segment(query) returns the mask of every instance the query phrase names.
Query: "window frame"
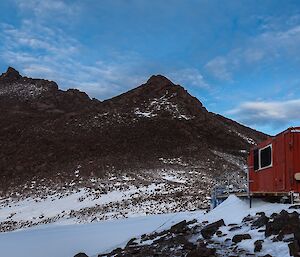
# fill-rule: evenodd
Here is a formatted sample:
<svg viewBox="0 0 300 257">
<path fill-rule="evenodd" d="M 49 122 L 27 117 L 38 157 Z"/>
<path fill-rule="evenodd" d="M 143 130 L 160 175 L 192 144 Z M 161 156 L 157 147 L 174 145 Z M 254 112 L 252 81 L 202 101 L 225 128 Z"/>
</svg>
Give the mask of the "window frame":
<svg viewBox="0 0 300 257">
<path fill-rule="evenodd" d="M 270 144 L 265 146 L 265 147 L 258 149 L 258 162 L 259 166 L 257 171 L 263 170 L 269 168 L 273 167 L 273 148 L 272 143 Z M 261 151 L 269 147 L 270 147 L 271 151 L 271 164 L 267 166 L 263 167 L 261 167 Z"/>
</svg>

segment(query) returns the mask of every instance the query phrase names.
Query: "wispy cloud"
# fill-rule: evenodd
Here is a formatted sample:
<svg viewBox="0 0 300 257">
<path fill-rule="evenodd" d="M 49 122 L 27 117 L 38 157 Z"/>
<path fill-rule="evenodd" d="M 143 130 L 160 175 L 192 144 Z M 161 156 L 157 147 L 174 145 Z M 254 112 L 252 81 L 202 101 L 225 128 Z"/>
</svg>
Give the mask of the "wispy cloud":
<svg viewBox="0 0 300 257">
<path fill-rule="evenodd" d="M 102 100 L 116 95 L 143 83 L 151 73 L 143 59 L 133 52 L 125 53 L 112 52 L 113 58 L 108 61 L 100 60 L 90 63 L 82 63 L 81 58 L 83 47 L 80 42 L 66 34 L 60 28 L 51 28 L 38 24 L 31 20 L 23 20 L 20 27 L 18 28 L 8 24 L 0 24 L 1 28 L 0 36 L 3 43 L 0 49 L 0 55 L 8 64 L 17 68 L 26 76 L 45 78 L 56 81 L 61 88 L 77 88 L 88 93 L 90 96 L 98 98 Z M 209 85 L 204 79 L 200 71 L 194 68 L 176 69 L 166 70 L 165 75 L 175 82 L 187 86 L 208 89 Z"/>
<path fill-rule="evenodd" d="M 232 81 L 234 77 L 235 72 L 242 70 L 248 70 L 261 64 L 273 62 L 280 58 L 284 58 L 288 57 L 294 60 L 300 60 L 299 56 L 300 52 L 299 43 L 300 45 L 300 25 L 293 25 L 295 26 L 280 30 L 268 30 L 256 36 L 251 38 L 241 47 L 231 50 L 226 54 L 221 56 L 217 56 L 206 63 L 205 67 L 208 72 L 218 79 L 228 81 Z"/>
<path fill-rule="evenodd" d="M 86 92 L 91 96 L 101 99 L 106 99 L 143 82 L 145 77 L 138 73 L 134 69 L 139 61 L 137 56 L 133 54 L 121 55 L 114 54 L 114 60 L 104 62 L 100 60 L 90 63 L 82 63 L 81 56 L 83 47 L 80 42 L 64 33 L 60 28 L 51 28 L 38 24 L 31 20 L 23 20 L 20 27 L 18 28 L 8 24 L 1 24 L 0 37 L 2 40 L 2 45 L 0 48 L 0 55 L 8 64 L 17 68 L 26 76 L 38 77 L 57 81 L 62 88 L 74 87 Z"/>
<path fill-rule="evenodd" d="M 271 101 L 267 102 L 261 101 L 246 102 L 234 109 L 229 111 L 228 114 L 232 115 L 242 122 L 249 125 L 271 125 L 275 128 L 277 128 L 291 124 L 291 123 L 300 119 L 300 112 L 297 110 L 300 110 L 300 99 L 293 99 L 295 100 L 279 101 Z"/>
<path fill-rule="evenodd" d="M 231 81 L 232 77 L 232 72 L 231 70 L 232 66 L 229 70 L 229 62 L 232 62 L 228 58 L 220 56 L 217 57 L 209 61 L 205 66 L 206 69 L 218 79 L 227 81 Z"/>
<path fill-rule="evenodd" d="M 58 28 L 52 29 L 41 25 L 31 20 L 23 20 L 20 27 L 18 28 L 8 24 L 1 24 L 2 35 L 5 41 L 4 43 L 6 48 L 14 48 L 23 49 L 24 53 L 27 49 L 28 53 L 30 50 L 35 51 L 46 51 L 47 53 L 68 55 L 76 52 L 80 46 L 78 41 L 66 35 L 62 30 Z"/>
<path fill-rule="evenodd" d="M 36 0 L 15 0 L 16 3 L 19 10 L 22 14 L 29 14 L 33 18 L 38 19 L 40 22 L 54 17 L 62 21 L 68 21 L 72 18 L 79 12 L 80 6 L 80 2 L 76 1 L 77 0 L 67 2 L 60 0 L 42 0 L 44 1 Z"/>
<path fill-rule="evenodd" d="M 195 68 L 187 68 L 183 69 L 180 69 L 167 73 L 167 76 L 175 83 L 187 86 L 191 86 L 193 87 L 207 89 L 210 87 L 208 83 L 209 82 L 206 82 L 203 76 L 199 70 Z"/>
</svg>

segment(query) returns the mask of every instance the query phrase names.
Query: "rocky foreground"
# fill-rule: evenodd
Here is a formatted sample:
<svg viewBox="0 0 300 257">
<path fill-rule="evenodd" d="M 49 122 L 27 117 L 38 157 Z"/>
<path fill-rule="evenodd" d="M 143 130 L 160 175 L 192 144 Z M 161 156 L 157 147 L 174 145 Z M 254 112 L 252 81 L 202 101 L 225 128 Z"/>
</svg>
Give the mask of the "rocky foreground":
<svg viewBox="0 0 300 257">
<path fill-rule="evenodd" d="M 240 224 L 225 224 L 223 219 L 210 223 L 207 221 L 198 222 L 197 220 L 188 221 L 184 220 L 172 226 L 170 229 L 162 231 L 155 231 L 149 234 L 145 234 L 138 238 L 133 238 L 129 240 L 124 248 L 117 248 L 108 253 L 99 254 L 98 257 L 123 256 L 135 256 L 139 257 L 152 256 L 178 256 L 195 257 L 199 256 L 204 257 L 231 256 L 254 256 L 269 257 L 300 256 L 300 222 L 299 213 L 295 209 L 300 209 L 300 205 L 290 206 L 289 211 L 283 210 L 278 213 L 274 213 L 268 217 L 263 211 L 258 213 L 244 217 Z M 74 257 L 88 257 L 83 253 L 79 253 Z"/>
</svg>

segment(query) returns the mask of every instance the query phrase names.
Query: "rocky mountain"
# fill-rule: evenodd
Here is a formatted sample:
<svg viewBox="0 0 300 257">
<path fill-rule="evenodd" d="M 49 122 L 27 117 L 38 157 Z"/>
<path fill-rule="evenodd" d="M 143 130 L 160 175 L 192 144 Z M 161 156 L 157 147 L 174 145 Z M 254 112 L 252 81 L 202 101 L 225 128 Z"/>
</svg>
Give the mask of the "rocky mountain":
<svg viewBox="0 0 300 257">
<path fill-rule="evenodd" d="M 150 201 L 159 201 L 176 202 L 169 206 L 170 210 L 182 210 L 185 203 L 191 203 L 189 209 L 207 206 L 207 197 L 212 186 L 229 178 L 232 184 L 240 184 L 244 177 L 243 169 L 249 148 L 268 136 L 222 116 L 209 112 L 198 99 L 192 96 L 181 86 L 173 83 L 165 77 L 160 75 L 153 76 L 144 84 L 123 94 L 102 102 L 95 99 L 90 99 L 87 94 L 76 89 L 60 90 L 55 82 L 41 79 L 34 79 L 21 76 L 18 71 L 10 67 L 0 78 L 0 190 L 2 196 L 18 196 L 27 197 L 38 193 L 44 197 L 59 191 L 65 194 L 72 190 L 87 189 L 99 195 L 116 190 L 124 190 L 130 187 L 151 186 L 157 187 L 150 196 L 143 191 L 135 202 L 141 212 L 139 202 L 145 202 L 145 197 Z M 100 210 L 96 208 L 90 211 L 96 215 Z M 175 198 L 183 201 L 182 206 L 177 204 Z M 108 207 L 116 209 L 121 204 L 117 201 L 117 205 Z M 78 215 L 85 216 L 84 211 L 78 210 Z M 168 211 L 164 206 L 155 210 Z M 102 214 L 107 212 L 100 208 Z M 125 202 L 122 208 L 127 206 Z"/>
</svg>

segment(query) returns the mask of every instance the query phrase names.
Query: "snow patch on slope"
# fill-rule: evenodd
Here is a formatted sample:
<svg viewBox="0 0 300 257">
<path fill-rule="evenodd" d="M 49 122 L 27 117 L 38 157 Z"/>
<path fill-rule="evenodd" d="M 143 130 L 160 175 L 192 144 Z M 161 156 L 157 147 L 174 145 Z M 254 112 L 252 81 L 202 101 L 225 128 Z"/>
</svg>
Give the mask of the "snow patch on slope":
<svg viewBox="0 0 300 257">
<path fill-rule="evenodd" d="M 158 112 L 165 111 L 170 113 L 173 117 L 174 118 L 188 120 L 192 119 L 193 117 L 182 112 L 176 103 L 173 103 L 171 99 L 175 97 L 178 94 L 174 93 L 170 95 L 166 94 L 159 98 L 155 98 L 147 104 L 145 103 L 143 107 L 137 108 L 134 109 L 134 114 L 138 116 L 139 117 L 150 118 L 154 117 L 158 115 Z"/>
<path fill-rule="evenodd" d="M 49 88 L 33 84 L 25 84 L 25 85 L 21 83 L 14 83 L 9 85 L 8 85 L 0 89 L 0 96 L 3 95 L 13 95 L 25 100 L 35 98 L 39 96 L 44 92 L 48 91 L 50 89 Z"/>
</svg>

